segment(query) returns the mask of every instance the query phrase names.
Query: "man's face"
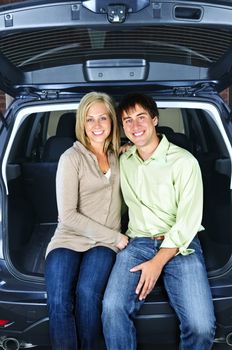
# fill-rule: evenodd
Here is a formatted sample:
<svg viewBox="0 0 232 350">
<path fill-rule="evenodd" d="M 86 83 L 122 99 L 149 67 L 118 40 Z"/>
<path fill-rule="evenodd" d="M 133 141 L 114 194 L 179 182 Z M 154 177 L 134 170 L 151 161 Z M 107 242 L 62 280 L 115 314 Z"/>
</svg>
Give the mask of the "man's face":
<svg viewBox="0 0 232 350">
<path fill-rule="evenodd" d="M 126 112 L 125 110 L 122 115 L 122 120 L 124 131 L 126 135 L 138 148 L 150 145 L 155 141 L 157 137 L 155 127 L 158 123 L 158 117 L 152 118 L 148 111 L 141 106 L 136 103 L 135 107 Z"/>
</svg>

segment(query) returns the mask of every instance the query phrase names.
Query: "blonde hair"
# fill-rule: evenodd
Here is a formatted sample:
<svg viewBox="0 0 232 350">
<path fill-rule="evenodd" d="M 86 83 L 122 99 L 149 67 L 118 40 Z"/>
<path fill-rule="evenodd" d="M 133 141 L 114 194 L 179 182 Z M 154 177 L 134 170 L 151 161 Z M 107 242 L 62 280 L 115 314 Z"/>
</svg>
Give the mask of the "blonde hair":
<svg viewBox="0 0 232 350">
<path fill-rule="evenodd" d="M 89 109 L 94 103 L 99 102 L 103 103 L 107 109 L 112 123 L 111 126 L 111 132 L 107 139 L 106 139 L 104 147 L 104 151 L 107 152 L 109 148 L 117 154 L 118 154 L 119 150 L 119 131 L 115 108 L 114 103 L 111 97 L 105 93 L 97 92 L 91 92 L 82 97 L 76 113 L 76 125 L 75 129 L 77 140 L 81 142 L 88 150 L 90 146 L 88 138 L 85 131 L 85 125 L 87 114 Z"/>
</svg>

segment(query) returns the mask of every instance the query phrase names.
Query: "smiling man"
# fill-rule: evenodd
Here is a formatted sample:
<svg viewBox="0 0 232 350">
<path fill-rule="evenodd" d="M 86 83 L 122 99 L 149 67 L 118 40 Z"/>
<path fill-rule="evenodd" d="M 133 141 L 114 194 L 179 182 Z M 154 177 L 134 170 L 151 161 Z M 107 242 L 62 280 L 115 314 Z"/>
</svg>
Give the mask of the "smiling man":
<svg viewBox="0 0 232 350">
<path fill-rule="evenodd" d="M 151 97 L 141 94 L 131 94 L 124 97 L 119 106 L 119 111 L 126 136 L 133 142 L 134 146 L 121 156 L 120 163 L 122 192 L 129 211 L 129 222 L 127 234 L 131 239 L 127 247 L 119 253 L 109 280 L 103 303 L 103 317 L 104 333 L 108 350 L 122 349 L 133 350 L 137 349 L 136 334 L 133 318 L 142 305 L 146 297 L 152 290 L 161 274 L 171 305 L 176 313 L 180 323 L 180 350 L 206 350 L 211 349 L 214 337 L 215 327 L 215 320 L 212 299 L 201 249 L 197 233 L 203 229 L 201 225 L 203 205 L 203 193 L 201 173 L 197 160 L 187 151 L 169 142 L 165 136 L 156 134 L 156 127 L 158 123 L 158 110 L 156 104 Z"/>
</svg>

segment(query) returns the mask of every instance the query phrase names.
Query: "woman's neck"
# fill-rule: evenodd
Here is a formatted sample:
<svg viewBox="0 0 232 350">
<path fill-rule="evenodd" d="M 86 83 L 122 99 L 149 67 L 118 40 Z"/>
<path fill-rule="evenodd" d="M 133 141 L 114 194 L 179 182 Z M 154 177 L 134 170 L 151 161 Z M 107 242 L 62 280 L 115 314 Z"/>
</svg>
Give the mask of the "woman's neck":
<svg viewBox="0 0 232 350">
<path fill-rule="evenodd" d="M 106 154 L 106 152 L 104 150 L 104 146 L 100 145 L 98 147 L 98 145 L 96 146 L 90 145 L 90 147 L 89 147 L 92 153 L 95 153 L 93 154 L 101 156 Z"/>
<path fill-rule="evenodd" d="M 102 146 L 98 147 L 94 147 L 91 145 L 90 149 L 92 153 L 96 156 L 98 163 L 98 165 L 100 169 L 103 174 L 106 174 L 109 169 L 110 165 L 109 164 L 108 155 L 107 157 L 107 152 L 105 152 L 103 147 Z"/>
</svg>

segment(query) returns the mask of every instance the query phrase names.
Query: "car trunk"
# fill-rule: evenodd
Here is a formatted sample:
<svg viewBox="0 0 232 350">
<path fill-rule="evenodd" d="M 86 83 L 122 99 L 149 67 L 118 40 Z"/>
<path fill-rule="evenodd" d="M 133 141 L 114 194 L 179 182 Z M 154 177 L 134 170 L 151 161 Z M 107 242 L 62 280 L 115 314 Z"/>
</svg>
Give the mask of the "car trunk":
<svg viewBox="0 0 232 350">
<path fill-rule="evenodd" d="M 6 117 L 5 127 L 9 130 L 9 137 L 2 161 L 3 181 L 7 191 L 7 222 L 4 228 L 4 250 L 0 256 L 6 256 L 16 270 L 28 276 L 43 276 L 45 250 L 57 224 L 57 213 L 55 193 L 55 174 L 60 153 L 74 142 L 74 133 L 64 133 L 56 130 L 63 113 L 74 113 L 80 98 L 84 93 L 92 90 L 105 91 L 114 96 L 116 101 L 125 93 L 131 91 L 142 91 L 150 94 L 157 99 L 161 113 L 160 124 L 161 129 L 171 141 L 187 148 L 198 160 L 201 167 L 204 185 L 204 207 L 203 224 L 206 230 L 199 234 L 205 254 L 209 276 L 218 275 L 230 266 L 232 240 L 231 235 L 231 124 L 229 112 L 216 94 L 232 83 L 232 73 L 231 59 L 232 53 L 231 2 L 226 0 L 209 2 L 197 1 L 134 1 L 124 0 L 118 5 L 117 1 L 97 0 L 80 1 L 75 4 L 71 1 L 27 1 L 17 4 L 0 6 L 0 88 L 20 101 L 29 101 L 25 106 L 18 101 L 18 110 L 13 107 Z M 123 217 L 123 228 L 127 224 Z M 66 114 L 65 122 L 69 120 Z"/>
<path fill-rule="evenodd" d="M 33 107 L 29 105 L 18 110 L 15 115 L 15 119 L 5 156 L 5 184 L 8 191 L 7 215 L 8 219 L 7 230 L 8 234 L 7 247 L 8 259 L 18 272 L 30 276 L 43 276 L 46 247 L 53 234 L 57 224 L 58 217 L 55 190 L 55 179 L 58 160 L 61 153 L 75 141 L 74 129 L 75 121 L 75 110 L 78 106 L 78 102 L 56 102 L 50 103 L 40 102 Z M 231 123 L 223 121 L 223 105 L 216 106 L 210 101 L 200 98 L 180 98 L 165 99 L 157 96 L 157 100 L 160 113 L 158 132 L 165 134 L 170 141 L 185 148 L 197 158 L 201 168 L 204 186 L 204 206 L 203 225 L 206 229 L 198 234 L 204 251 L 209 276 L 219 275 L 230 266 L 231 253 L 232 249 L 231 224 L 232 218 L 230 214 L 232 210 L 231 195 L 231 158 L 232 152 L 230 143 L 224 127 L 229 128 Z M 127 219 L 123 216 L 122 221 L 123 231 L 127 226 Z M 121 132 L 122 142 L 126 142 L 122 131 Z"/>
</svg>

